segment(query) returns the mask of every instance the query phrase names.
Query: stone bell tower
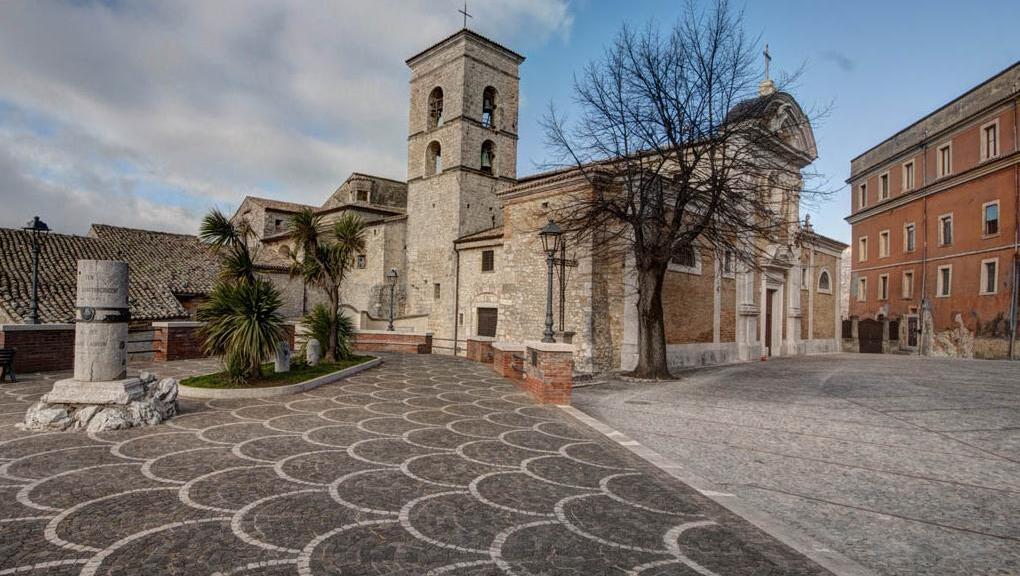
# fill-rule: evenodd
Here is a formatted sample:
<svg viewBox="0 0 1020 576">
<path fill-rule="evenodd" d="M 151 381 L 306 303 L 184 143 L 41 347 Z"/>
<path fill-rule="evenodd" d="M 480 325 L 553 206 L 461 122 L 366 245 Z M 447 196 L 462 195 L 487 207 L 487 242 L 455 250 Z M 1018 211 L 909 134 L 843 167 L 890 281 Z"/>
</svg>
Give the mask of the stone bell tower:
<svg viewBox="0 0 1020 576">
<path fill-rule="evenodd" d="M 427 314 L 437 352 L 453 352 L 457 266 L 453 240 L 502 224 L 496 193 L 516 181 L 516 146 L 518 135 L 519 66 L 524 57 L 470 30 L 463 29 L 406 61 L 411 70 L 408 150 L 407 257 L 407 315 Z"/>
</svg>

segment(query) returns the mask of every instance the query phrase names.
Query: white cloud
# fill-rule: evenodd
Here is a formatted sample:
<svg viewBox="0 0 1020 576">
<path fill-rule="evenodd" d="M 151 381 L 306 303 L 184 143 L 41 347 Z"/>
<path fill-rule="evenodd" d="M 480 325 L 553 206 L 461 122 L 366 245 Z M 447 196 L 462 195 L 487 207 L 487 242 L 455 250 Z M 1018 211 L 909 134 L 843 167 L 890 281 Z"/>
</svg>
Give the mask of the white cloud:
<svg viewBox="0 0 1020 576">
<path fill-rule="evenodd" d="M 407 71 L 404 59 L 457 29 L 459 1 L 315 1 L 288 3 L 266 0 L 227 0 L 162 3 L 106 2 L 51 2 L 16 0 L 0 3 L 0 182 L 0 199 L 16 209 L 0 211 L 0 226 L 18 226 L 37 212 L 63 231 L 81 233 L 94 221 L 194 232 L 197 217 L 210 205 L 234 206 L 244 194 L 271 195 L 297 201 L 319 203 L 353 170 L 403 178 L 406 170 Z M 570 33 L 572 21 L 566 0 L 495 0 L 472 7 L 471 28 L 522 50 Z"/>
</svg>

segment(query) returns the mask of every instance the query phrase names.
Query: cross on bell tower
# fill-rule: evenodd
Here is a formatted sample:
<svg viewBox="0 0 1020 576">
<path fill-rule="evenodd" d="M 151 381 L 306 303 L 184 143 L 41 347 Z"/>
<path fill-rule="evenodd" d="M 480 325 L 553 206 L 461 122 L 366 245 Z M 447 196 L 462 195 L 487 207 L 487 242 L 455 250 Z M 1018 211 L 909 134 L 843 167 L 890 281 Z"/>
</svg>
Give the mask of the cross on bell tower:
<svg viewBox="0 0 1020 576">
<path fill-rule="evenodd" d="M 463 28 L 466 29 L 467 27 L 467 18 L 474 18 L 468 11 L 467 5 L 467 1 L 465 0 L 463 8 L 457 12 L 463 15 Z"/>
<path fill-rule="evenodd" d="M 764 71 L 765 75 L 764 79 L 759 86 L 759 96 L 766 96 L 775 93 L 777 90 L 775 84 L 770 77 L 770 65 L 772 58 L 770 54 L 768 45 L 766 42 L 763 54 L 764 58 Z"/>
</svg>

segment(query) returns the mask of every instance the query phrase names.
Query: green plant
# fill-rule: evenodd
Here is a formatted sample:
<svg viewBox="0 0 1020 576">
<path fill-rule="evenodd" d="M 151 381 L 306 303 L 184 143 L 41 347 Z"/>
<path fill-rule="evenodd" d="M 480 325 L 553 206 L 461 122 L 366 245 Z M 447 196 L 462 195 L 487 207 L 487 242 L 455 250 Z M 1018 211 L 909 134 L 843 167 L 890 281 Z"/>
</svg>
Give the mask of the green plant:
<svg viewBox="0 0 1020 576">
<path fill-rule="evenodd" d="M 302 321 L 309 331 L 310 336 L 318 340 L 323 347 L 323 353 L 326 355 L 330 334 L 332 320 L 329 314 L 329 309 L 321 303 L 314 306 L 312 310 L 304 317 Z M 347 316 L 339 314 L 335 322 L 335 346 L 333 350 L 335 360 L 346 360 L 354 357 L 353 342 L 355 329 L 353 321 Z"/>
<path fill-rule="evenodd" d="M 324 361 L 331 362 L 350 356 L 350 337 L 343 338 L 344 334 L 353 334 L 353 325 L 340 312 L 340 287 L 353 265 L 354 257 L 365 249 L 364 222 L 355 214 L 344 214 L 336 221 L 329 225 L 324 224 L 321 218 L 310 209 L 304 209 L 293 216 L 290 225 L 290 235 L 297 247 L 291 270 L 291 276 L 302 277 L 307 283 L 322 289 L 330 303 L 320 311 L 317 320 L 315 308 L 308 317 L 327 326 L 321 332 L 320 342 L 323 347 Z M 341 345 L 340 339 L 346 340 L 346 344 Z"/>
<path fill-rule="evenodd" d="M 261 375 L 261 363 L 274 354 L 277 343 L 286 337 L 282 316 L 279 312 L 282 302 L 280 293 L 271 282 L 257 277 L 255 263 L 256 256 L 249 247 L 248 240 L 251 232 L 246 223 L 235 225 L 218 210 L 214 210 L 203 219 L 199 236 L 220 254 L 222 261 L 219 279 L 208 300 L 197 310 L 196 318 L 204 323 L 199 332 L 204 341 L 204 351 L 210 355 L 222 355 L 226 372 L 234 383 L 241 383 Z"/>
</svg>

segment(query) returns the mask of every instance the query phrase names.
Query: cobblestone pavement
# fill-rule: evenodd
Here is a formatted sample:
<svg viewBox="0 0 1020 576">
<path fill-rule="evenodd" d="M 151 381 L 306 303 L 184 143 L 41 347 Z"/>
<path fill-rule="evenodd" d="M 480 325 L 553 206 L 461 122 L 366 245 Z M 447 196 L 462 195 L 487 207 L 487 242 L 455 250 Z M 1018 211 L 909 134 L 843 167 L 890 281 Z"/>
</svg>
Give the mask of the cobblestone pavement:
<svg viewBox="0 0 1020 576">
<path fill-rule="evenodd" d="M 847 354 L 778 359 L 689 372 L 678 382 L 650 385 L 610 381 L 574 392 L 574 406 L 662 454 L 783 523 L 879 573 L 891 575 L 1020 575 L 1020 364 L 1009 362 Z"/>
<path fill-rule="evenodd" d="M 182 402 L 183 414 L 161 426 L 89 435 L 82 433 L 25 433 L 14 428 L 29 403 L 50 388 L 47 379 L 0 386 L 0 574 L 333 574 L 410 575 L 571 574 L 712 575 L 825 574 L 821 568 L 553 407 L 537 406 L 485 366 L 443 356 L 388 356 L 381 367 L 300 395 L 265 400 Z"/>
</svg>

